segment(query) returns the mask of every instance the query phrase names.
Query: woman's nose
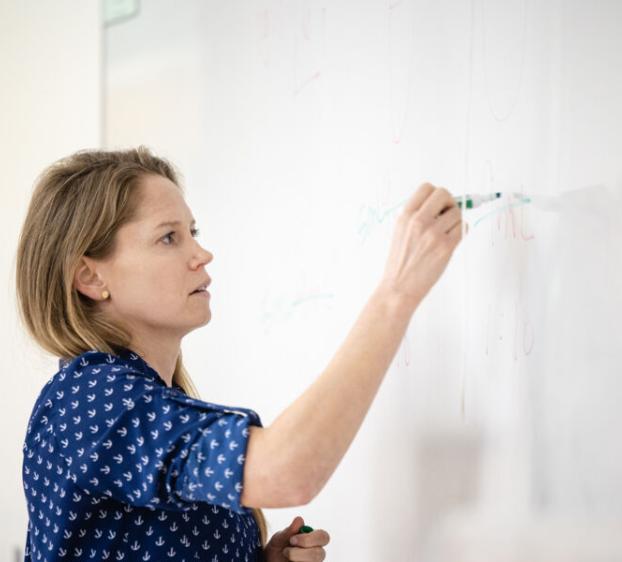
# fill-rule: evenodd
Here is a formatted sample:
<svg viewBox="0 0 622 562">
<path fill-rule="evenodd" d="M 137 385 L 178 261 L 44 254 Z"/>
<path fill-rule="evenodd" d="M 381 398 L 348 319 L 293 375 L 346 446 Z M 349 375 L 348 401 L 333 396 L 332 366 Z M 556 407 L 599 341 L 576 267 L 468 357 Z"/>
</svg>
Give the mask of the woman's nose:
<svg viewBox="0 0 622 562">
<path fill-rule="evenodd" d="M 213 254 L 204 248 L 202 246 L 198 241 L 195 241 L 195 246 L 194 251 L 192 257 L 192 262 L 199 262 L 205 264 L 211 262 L 213 258 Z"/>
</svg>

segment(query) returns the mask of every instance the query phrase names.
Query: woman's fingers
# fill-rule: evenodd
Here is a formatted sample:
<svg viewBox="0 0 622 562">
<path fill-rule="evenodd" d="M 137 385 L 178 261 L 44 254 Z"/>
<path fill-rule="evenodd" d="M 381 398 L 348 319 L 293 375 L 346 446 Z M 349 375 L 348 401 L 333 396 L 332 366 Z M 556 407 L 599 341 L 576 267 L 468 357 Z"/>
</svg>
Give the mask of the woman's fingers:
<svg viewBox="0 0 622 562">
<path fill-rule="evenodd" d="M 406 203 L 402 213 L 408 217 L 413 215 L 420 208 L 423 203 L 434 190 L 435 189 L 433 185 L 429 183 L 423 183 L 417 190 L 410 198 Z"/>
<path fill-rule="evenodd" d="M 283 552 L 284 556 L 289 560 L 295 562 L 320 562 L 326 559 L 326 551 L 321 547 L 303 548 L 293 547 L 286 547 Z"/>
<path fill-rule="evenodd" d="M 463 235 L 462 229 L 463 223 L 465 227 L 464 234 L 468 234 L 469 228 L 469 224 L 465 223 L 461 220 L 453 226 L 447 233 L 449 237 L 456 242 L 462 239 Z"/>
<path fill-rule="evenodd" d="M 462 218 L 462 211 L 456 206 L 449 209 L 440 215 L 436 219 L 434 227 L 441 231 L 441 232 L 448 233 L 452 230 L 451 229 L 461 222 Z"/>
<path fill-rule="evenodd" d="M 296 545 L 298 547 L 308 548 L 316 546 L 324 546 L 328 544 L 330 540 L 330 536 L 327 531 L 321 529 L 317 529 L 309 533 L 305 533 L 296 535 L 297 540 Z"/>
<path fill-rule="evenodd" d="M 284 554 L 288 560 L 299 562 L 309 562 L 322 561 L 325 559 L 326 553 L 322 547 L 327 545 L 330 540 L 330 536 L 327 531 L 320 529 L 316 529 L 310 533 L 300 534 L 296 535 L 297 543 L 295 547 L 291 546 L 284 549 Z"/>
<path fill-rule="evenodd" d="M 442 187 L 438 187 L 429 195 L 418 210 L 417 214 L 421 216 L 426 224 L 429 224 L 440 215 L 443 214 L 453 207 L 457 208 L 457 204 L 448 190 Z"/>
</svg>

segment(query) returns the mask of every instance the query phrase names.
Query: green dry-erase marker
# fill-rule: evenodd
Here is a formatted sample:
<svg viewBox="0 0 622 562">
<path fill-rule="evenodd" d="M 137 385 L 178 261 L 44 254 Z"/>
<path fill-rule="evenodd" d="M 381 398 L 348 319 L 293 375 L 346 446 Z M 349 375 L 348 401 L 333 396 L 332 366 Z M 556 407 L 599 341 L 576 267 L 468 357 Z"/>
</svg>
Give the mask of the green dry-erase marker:
<svg viewBox="0 0 622 562">
<path fill-rule="evenodd" d="M 299 533 L 309 533 L 313 531 L 314 529 L 311 527 L 306 525 L 302 525 L 304 526 L 301 526 L 298 532 Z"/>
<path fill-rule="evenodd" d="M 455 196 L 454 199 L 460 209 L 464 206 L 465 209 L 470 209 L 475 208 L 486 202 L 492 201 L 500 198 L 502 194 L 499 192 L 483 195 L 475 195 Z"/>
</svg>

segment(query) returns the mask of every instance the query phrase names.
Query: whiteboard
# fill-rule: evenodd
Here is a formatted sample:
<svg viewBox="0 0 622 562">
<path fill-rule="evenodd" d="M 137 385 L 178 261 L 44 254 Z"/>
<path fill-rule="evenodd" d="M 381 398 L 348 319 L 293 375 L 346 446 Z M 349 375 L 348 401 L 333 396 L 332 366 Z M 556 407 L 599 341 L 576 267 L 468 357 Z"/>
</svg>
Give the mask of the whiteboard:
<svg viewBox="0 0 622 562">
<path fill-rule="evenodd" d="M 134 18 L 106 28 L 106 146 L 116 148 L 145 144 L 180 166 L 189 204 L 202 231 L 202 242 L 216 257 L 206 268 L 213 280 L 210 325 L 187 336 L 182 347 L 190 372 L 205 399 L 255 408 L 268 426 L 324 369 L 344 339 L 384 269 L 395 222 L 405 200 L 426 180 L 457 194 L 498 192 L 522 194 L 464 213 L 471 228 L 445 272 L 417 311 L 354 443 L 321 493 L 306 507 L 265 510 L 272 534 L 301 514 L 309 525 L 329 531 L 328 560 L 619 560 L 622 555 L 622 447 L 618 432 L 622 421 L 620 368 L 622 291 L 621 227 L 622 150 L 622 3 L 495 1 L 185 2 L 181 8 L 168 2 L 149 0 Z"/>
</svg>

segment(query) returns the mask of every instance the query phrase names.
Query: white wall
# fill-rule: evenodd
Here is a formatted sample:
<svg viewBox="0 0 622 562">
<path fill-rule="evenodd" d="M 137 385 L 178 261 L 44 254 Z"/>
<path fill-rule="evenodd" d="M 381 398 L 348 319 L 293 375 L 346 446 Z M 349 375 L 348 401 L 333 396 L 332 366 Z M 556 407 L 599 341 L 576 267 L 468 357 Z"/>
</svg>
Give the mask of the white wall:
<svg viewBox="0 0 622 562">
<path fill-rule="evenodd" d="M 0 5 L 0 160 L 2 164 L 1 202 L 0 209 L 4 238 L 0 248 L 0 273 L 1 277 L 0 306 L 3 321 L 0 325 L 0 371 L 4 375 L 0 396 L 0 421 L 2 429 L 3 452 L 0 467 L 0 503 L 3 511 L 0 532 L 0 560 L 22 560 L 27 527 L 26 503 L 21 479 L 22 445 L 30 413 L 40 390 L 57 369 L 57 359 L 44 354 L 28 340 L 18 321 L 15 297 L 15 254 L 18 236 L 36 176 L 51 162 L 78 149 L 101 147 L 102 95 L 102 32 L 100 3 L 96 1 L 64 0 L 49 2 L 1 0 Z"/>
</svg>

